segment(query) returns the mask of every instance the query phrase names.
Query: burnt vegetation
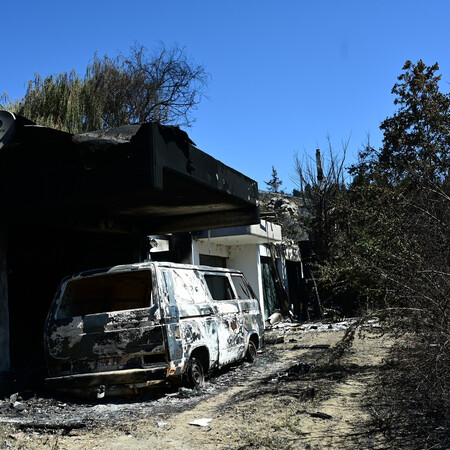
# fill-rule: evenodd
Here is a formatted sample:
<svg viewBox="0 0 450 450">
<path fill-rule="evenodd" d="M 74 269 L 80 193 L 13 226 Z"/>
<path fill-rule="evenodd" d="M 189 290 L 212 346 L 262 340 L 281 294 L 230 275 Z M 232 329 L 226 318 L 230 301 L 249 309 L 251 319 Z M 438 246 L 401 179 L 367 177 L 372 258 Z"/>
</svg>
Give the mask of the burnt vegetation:
<svg viewBox="0 0 450 450">
<path fill-rule="evenodd" d="M 450 95 L 440 91 L 439 65 L 427 66 L 421 60 L 414 64 L 408 60 L 392 90 L 398 110 L 382 122 L 380 127 L 384 134 L 382 148 L 376 149 L 368 143 L 358 154 L 358 161 L 344 173 L 343 159 L 337 157 L 331 146 L 328 161 L 323 169 L 321 160 L 314 171 L 296 157 L 296 166 L 301 196 L 309 209 L 305 224 L 309 232 L 314 259 L 313 270 L 325 301 L 340 306 L 352 298 L 353 306 L 383 319 L 386 329 L 398 339 L 376 385 L 371 388 L 374 421 L 396 448 L 446 448 L 449 442 L 450 404 L 449 376 L 450 307 Z M 350 329 L 335 356 L 351 346 L 355 330 Z"/>
<path fill-rule="evenodd" d="M 266 183 L 274 199 L 273 209 L 280 211 L 279 217 L 289 237 L 296 241 L 309 237 L 309 268 L 318 285 L 324 307 L 339 313 L 358 309 L 369 314 L 346 332 L 344 340 L 330 352 L 320 369 L 304 373 L 293 371 L 283 384 L 261 383 L 261 392 L 277 391 L 304 400 L 316 394 L 307 385 L 304 390 L 290 389 L 294 381 L 322 378 L 339 378 L 351 374 L 355 368 L 338 366 L 339 358 L 351 347 L 357 326 L 372 316 L 381 318 L 386 331 L 398 339 L 376 380 L 367 390 L 375 429 L 383 432 L 390 447 L 398 448 L 448 448 L 450 413 L 450 94 L 441 92 L 438 64 L 427 66 L 422 60 L 415 63 L 407 61 L 392 90 L 398 110 L 380 125 L 384 136 L 381 148 L 373 148 L 369 141 L 359 152 L 357 162 L 346 169 L 344 158 L 349 144 L 345 141 L 339 158 L 330 146 L 325 162 L 319 153 L 311 164 L 295 157 L 295 169 L 299 189 L 291 205 L 282 201 L 282 182 L 272 165 L 272 179 Z M 160 49 L 150 56 L 143 47 L 134 46 L 128 56 L 94 58 L 83 77 L 71 72 L 32 80 L 23 99 L 11 102 L 5 93 L 0 99 L 2 106 L 41 124 L 76 133 L 145 121 L 178 125 L 192 123 L 192 112 L 203 96 L 208 77 L 203 68 L 190 61 L 183 48 Z M 258 394 L 255 390 L 245 399 L 250 401 Z"/>
</svg>

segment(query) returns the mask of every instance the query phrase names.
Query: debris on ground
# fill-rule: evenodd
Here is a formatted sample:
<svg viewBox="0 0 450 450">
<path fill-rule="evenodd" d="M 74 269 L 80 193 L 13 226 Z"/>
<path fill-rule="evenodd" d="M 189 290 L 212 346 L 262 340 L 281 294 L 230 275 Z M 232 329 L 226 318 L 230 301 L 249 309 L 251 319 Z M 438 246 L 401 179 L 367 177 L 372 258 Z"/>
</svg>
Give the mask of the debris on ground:
<svg viewBox="0 0 450 450">
<path fill-rule="evenodd" d="M 334 321 L 335 320 L 326 320 L 311 322 L 296 322 L 289 318 L 282 318 L 281 314 L 275 313 L 270 317 L 276 317 L 276 320 L 271 323 L 270 318 L 266 321 L 265 328 L 266 333 L 270 334 L 276 332 L 279 334 L 302 334 L 312 332 L 316 332 L 320 333 L 325 332 L 333 332 L 344 331 L 358 322 L 359 318 L 351 318 Z M 380 328 L 379 319 L 375 317 L 368 320 L 359 327 L 363 328 Z"/>
<path fill-rule="evenodd" d="M 0 401 L 0 430 L 6 426 L 10 431 L 0 436 L 3 447 L 15 448 L 23 446 L 22 439 L 26 439 L 27 448 L 41 448 L 43 444 L 51 448 L 124 448 L 132 446 L 146 448 L 165 441 L 167 448 L 197 448 L 199 441 L 204 448 L 225 448 L 250 446 L 272 448 L 284 448 L 294 438 L 300 445 L 317 445 L 323 435 L 338 449 L 363 416 L 360 401 L 370 369 L 366 347 L 363 353 L 360 373 L 356 369 L 344 374 L 333 372 L 334 366 L 318 372 L 315 366 L 321 355 L 342 338 L 344 332 L 331 333 L 327 322 L 310 324 L 289 323 L 293 327 L 280 324 L 267 332 L 267 342 L 278 342 L 266 345 L 254 364 L 242 363 L 216 371 L 200 390 L 193 390 L 167 384 L 140 398 L 83 401 L 65 397 L 53 397 L 37 393 L 19 393 Z M 204 425 L 194 424 L 196 418 L 214 418 Z M 26 406 L 21 412 L 13 406 L 16 401 Z M 369 338 L 367 345 L 373 348 L 375 340 Z"/>
<path fill-rule="evenodd" d="M 189 425 L 199 426 L 201 427 L 205 427 L 209 426 L 209 425 L 212 420 L 211 418 L 203 418 L 201 419 L 197 419 L 191 422 L 189 422 Z"/>
</svg>

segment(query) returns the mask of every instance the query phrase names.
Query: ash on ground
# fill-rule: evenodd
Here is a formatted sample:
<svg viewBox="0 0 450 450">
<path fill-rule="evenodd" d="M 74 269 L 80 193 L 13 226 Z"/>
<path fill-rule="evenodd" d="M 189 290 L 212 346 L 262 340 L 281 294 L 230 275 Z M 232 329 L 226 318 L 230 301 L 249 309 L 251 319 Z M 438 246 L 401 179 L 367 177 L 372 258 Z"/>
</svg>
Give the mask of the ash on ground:
<svg viewBox="0 0 450 450">
<path fill-rule="evenodd" d="M 0 423 L 9 423 L 18 428 L 48 429 L 59 429 L 68 430 L 80 428 L 93 428 L 101 422 L 160 416 L 178 413 L 193 407 L 198 403 L 231 387 L 245 384 L 251 381 L 282 379 L 299 368 L 311 367 L 320 352 L 326 351 L 327 346 L 315 346 L 301 347 L 302 334 L 312 332 L 331 332 L 348 328 L 356 319 L 334 323 L 297 324 L 290 322 L 281 322 L 270 327 L 266 334 L 266 347 L 258 353 L 258 359 L 252 364 L 246 362 L 216 371 L 209 377 L 201 391 L 171 386 L 167 383 L 142 396 L 130 398 L 118 398 L 89 401 L 27 391 L 15 394 L 0 401 Z M 301 360 L 287 359 L 275 344 L 290 343 L 292 350 L 309 348 L 308 352 L 302 353 Z M 371 325 L 376 326 L 375 322 Z"/>
</svg>

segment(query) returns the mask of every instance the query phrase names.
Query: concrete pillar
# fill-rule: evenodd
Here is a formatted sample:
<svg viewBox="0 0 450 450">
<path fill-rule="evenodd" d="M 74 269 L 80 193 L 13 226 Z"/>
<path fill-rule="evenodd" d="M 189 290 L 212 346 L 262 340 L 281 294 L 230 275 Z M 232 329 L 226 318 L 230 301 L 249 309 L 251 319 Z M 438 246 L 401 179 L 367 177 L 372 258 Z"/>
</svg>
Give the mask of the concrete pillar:
<svg viewBox="0 0 450 450">
<path fill-rule="evenodd" d="M 261 266 L 261 245 L 257 245 L 257 278 L 258 276 L 257 290 L 256 295 L 257 293 L 260 305 L 261 314 L 262 312 L 263 321 L 265 320 L 264 313 L 265 310 L 264 305 L 263 281 L 262 277 Z"/>
<path fill-rule="evenodd" d="M 7 224 L 0 221 L 0 379 L 10 371 L 10 363 L 9 318 L 8 295 L 7 246 Z"/>
</svg>

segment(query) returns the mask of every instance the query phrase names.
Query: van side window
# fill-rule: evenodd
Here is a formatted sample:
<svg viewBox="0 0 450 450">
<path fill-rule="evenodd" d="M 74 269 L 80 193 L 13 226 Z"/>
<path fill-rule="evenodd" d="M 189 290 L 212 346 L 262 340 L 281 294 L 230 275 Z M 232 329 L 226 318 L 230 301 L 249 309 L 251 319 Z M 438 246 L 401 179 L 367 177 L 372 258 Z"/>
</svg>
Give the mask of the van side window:
<svg viewBox="0 0 450 450">
<path fill-rule="evenodd" d="M 151 290 L 152 286 L 151 277 L 151 272 L 147 270 L 131 272 L 108 274 L 87 277 L 69 281 L 66 287 L 57 312 L 57 319 L 101 313 L 133 309 L 149 307 L 151 303 Z"/>
<path fill-rule="evenodd" d="M 215 300 L 230 300 L 234 299 L 233 293 L 229 281 L 227 277 L 223 275 L 211 275 L 205 274 L 205 279 L 212 297 Z"/>
<path fill-rule="evenodd" d="M 199 274 L 198 271 L 186 269 L 163 270 L 165 279 L 169 292 L 170 301 L 174 303 L 178 302 L 185 303 L 204 303 L 207 298 L 207 291 L 203 280 Z"/>
<path fill-rule="evenodd" d="M 242 276 L 238 275 L 232 275 L 232 280 L 237 293 L 237 295 L 239 299 L 256 299 L 256 297 L 252 290 L 250 286 Z"/>
</svg>

